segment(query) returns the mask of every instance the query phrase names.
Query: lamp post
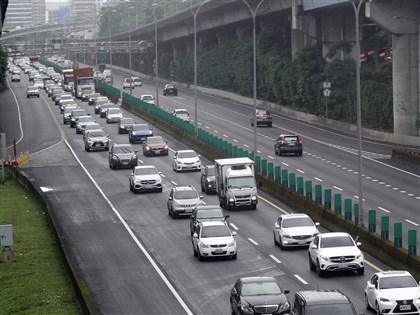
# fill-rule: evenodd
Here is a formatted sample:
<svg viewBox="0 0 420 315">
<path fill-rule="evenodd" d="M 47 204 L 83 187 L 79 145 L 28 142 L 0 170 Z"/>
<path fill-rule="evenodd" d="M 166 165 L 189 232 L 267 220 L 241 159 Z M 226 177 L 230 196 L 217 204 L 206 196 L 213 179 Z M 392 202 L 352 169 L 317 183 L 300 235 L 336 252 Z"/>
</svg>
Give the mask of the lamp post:
<svg viewBox="0 0 420 315">
<path fill-rule="evenodd" d="M 129 66 L 130 84 L 130 95 L 132 95 L 132 86 L 133 82 L 132 77 L 132 59 L 131 42 L 131 27 L 129 30 Z M 134 9 L 134 7 L 130 6 L 132 7 L 128 7 L 128 22 L 129 20 L 129 15 L 130 9 Z"/>
<path fill-rule="evenodd" d="M 110 62 L 111 74 L 112 72 L 113 67 L 112 54 L 112 17 L 112 13 L 117 11 L 114 9 L 109 12 L 111 12 L 109 16 L 110 33 L 109 38 L 109 48 L 110 58 Z M 111 80 L 111 86 L 113 86 L 113 80 Z"/>
<path fill-rule="evenodd" d="M 358 138 L 358 183 L 359 211 L 359 226 L 362 227 L 364 226 L 364 210 L 363 206 L 362 171 L 362 134 L 361 111 L 361 98 L 360 75 L 360 39 L 359 18 L 359 14 L 364 0 L 356 1 L 358 0 L 350 0 L 353 8 L 355 16 L 356 34 L 356 76 L 357 110 L 357 116 Z"/>
<path fill-rule="evenodd" d="M 156 10 L 158 5 L 157 3 L 153 3 L 153 13 L 154 17 L 155 35 L 155 79 L 156 99 L 156 106 L 159 107 L 159 103 L 158 84 L 158 54 L 157 35 L 157 21 Z"/>
<path fill-rule="evenodd" d="M 258 151 L 257 150 L 257 133 L 256 112 L 257 83 L 256 66 L 256 21 L 255 23 L 257 12 L 260 6 L 264 1 L 265 0 L 260 0 L 254 11 L 252 8 L 246 0 L 242 0 L 247 6 L 250 10 L 252 16 L 253 26 L 253 104 L 254 110 L 252 116 L 253 114 L 254 120 L 254 149 L 253 154 L 254 160 L 257 155 Z"/>
</svg>

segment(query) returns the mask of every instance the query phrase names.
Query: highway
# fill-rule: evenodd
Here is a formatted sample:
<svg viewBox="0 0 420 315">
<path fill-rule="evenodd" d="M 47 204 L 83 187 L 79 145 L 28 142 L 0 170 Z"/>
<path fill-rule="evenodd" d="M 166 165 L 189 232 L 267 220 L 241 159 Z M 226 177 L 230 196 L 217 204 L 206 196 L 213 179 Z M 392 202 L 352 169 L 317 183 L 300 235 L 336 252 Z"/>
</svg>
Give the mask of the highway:
<svg viewBox="0 0 420 315">
<path fill-rule="evenodd" d="M 176 173 L 171 170 L 172 151 L 187 148 L 176 137 L 164 134 L 157 126 L 153 126 L 155 135 L 161 135 L 168 140 L 171 151 L 168 157 L 142 157 L 139 144 L 139 164 L 153 164 L 164 174 L 164 188 L 162 193 L 134 194 L 129 191 L 128 178 L 131 170 L 109 170 L 107 152 L 85 152 L 82 137 L 67 125 L 63 125 L 58 109 L 42 90 L 40 99 L 26 99 L 25 89 L 28 84 L 24 75 L 22 82 L 11 84 L 17 103 L 8 90 L 3 92 L 0 108 L 0 126 L 8 135 L 8 141 L 14 137 L 19 140 L 19 151 L 29 150 L 33 160 L 24 168 L 46 192 L 47 197 L 54 205 L 54 215 L 60 227 L 60 233 L 65 241 L 64 245 L 85 281 L 99 314 L 230 314 L 229 292 L 237 278 L 247 276 L 274 275 L 283 288 L 291 291 L 288 297 L 291 302 L 295 291 L 307 289 L 340 289 L 350 297 L 359 313 L 365 313 L 363 292 L 366 282 L 377 269 L 390 269 L 366 255 L 367 264 L 364 277 L 346 273 L 320 278 L 309 269 L 306 249 L 282 251 L 273 244 L 272 229 L 275 221 L 281 213 L 294 211 L 263 192 L 257 210 L 228 211 L 231 229 L 237 231 L 238 259 L 199 262 L 193 255 L 188 219 L 173 220 L 167 213 L 166 202 L 170 188 L 174 185 L 192 185 L 200 190 L 200 173 Z M 343 134 L 335 134 L 313 126 L 275 115 L 274 128 L 259 128 L 258 146 L 262 156 L 270 156 L 278 163 L 322 183 L 324 187 L 332 187 L 349 196 L 357 195 L 357 176 L 348 169 L 357 170 L 356 156 L 352 154 L 356 146 L 355 140 Z M 366 207 L 383 207 L 394 217 L 419 223 L 419 175 L 386 166 L 391 163 L 386 158 L 390 153 L 390 145 L 370 141 L 366 143 L 364 164 Z M 218 98 L 200 95 L 199 108 L 200 126 L 216 133 L 230 141 L 252 148 L 252 139 L 249 107 Z M 305 151 L 302 158 L 274 156 L 273 147 L 274 140 L 279 133 L 295 131 L 302 135 Z M 185 108 L 194 114 L 192 91 L 179 90 L 179 97 L 160 97 L 160 104 L 166 109 Z M 128 135 L 118 135 L 116 124 L 107 124 L 85 103 L 78 102 L 92 114 L 116 143 L 128 143 Z M 145 81 L 143 87 L 134 89 L 134 94 L 154 94 L 154 84 Z M 217 195 L 205 195 L 203 199 L 206 204 L 218 204 Z M 114 83 L 122 84 L 123 75 L 115 74 Z M 20 109 L 23 134 L 20 128 L 18 109 Z M 204 165 L 213 163 L 203 158 Z M 125 112 L 127 117 L 134 117 L 131 113 Z M 374 157 L 380 157 L 379 162 L 375 162 Z M 141 118 L 136 118 L 137 122 L 143 122 Z M 380 184 L 372 179 L 387 183 Z M 156 265 L 151 264 L 148 255 Z"/>
</svg>

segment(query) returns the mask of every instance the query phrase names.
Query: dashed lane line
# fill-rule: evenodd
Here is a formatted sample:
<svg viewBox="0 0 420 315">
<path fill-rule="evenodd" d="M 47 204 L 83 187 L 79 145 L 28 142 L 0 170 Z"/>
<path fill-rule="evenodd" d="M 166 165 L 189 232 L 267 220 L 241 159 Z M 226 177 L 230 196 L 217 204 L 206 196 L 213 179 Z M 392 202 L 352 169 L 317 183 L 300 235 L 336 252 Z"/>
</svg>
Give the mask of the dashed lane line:
<svg viewBox="0 0 420 315">
<path fill-rule="evenodd" d="M 308 282 L 303 279 L 303 278 L 298 275 L 295 274 L 294 277 L 298 279 L 301 283 L 306 284 L 308 284 Z"/>
<path fill-rule="evenodd" d="M 377 208 L 387 213 L 388 213 L 392 212 L 382 207 L 379 207 Z"/>
<path fill-rule="evenodd" d="M 239 229 L 235 224 L 231 223 L 228 224 L 237 231 L 239 230 Z"/>
<path fill-rule="evenodd" d="M 415 226 L 419 226 L 419 224 L 407 219 L 405 219 L 406 222 L 411 224 Z"/>
<path fill-rule="evenodd" d="M 273 255 L 269 255 L 269 257 L 275 261 L 275 262 L 279 264 L 282 262 L 280 260 Z"/>
<path fill-rule="evenodd" d="M 337 189 L 335 190 L 343 191 L 343 189 L 337 186 L 333 186 L 333 188 Z"/>
<path fill-rule="evenodd" d="M 248 238 L 249 241 L 253 244 L 257 246 L 260 245 L 258 243 L 251 238 Z"/>
</svg>

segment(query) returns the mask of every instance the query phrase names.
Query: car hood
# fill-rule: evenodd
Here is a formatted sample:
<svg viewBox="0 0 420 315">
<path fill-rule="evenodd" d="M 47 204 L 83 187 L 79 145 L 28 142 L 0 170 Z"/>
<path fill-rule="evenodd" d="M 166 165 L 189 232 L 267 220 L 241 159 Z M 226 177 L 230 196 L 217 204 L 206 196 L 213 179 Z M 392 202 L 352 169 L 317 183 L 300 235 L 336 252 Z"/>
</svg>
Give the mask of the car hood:
<svg viewBox="0 0 420 315">
<path fill-rule="evenodd" d="M 152 131 L 150 130 L 140 130 L 138 131 L 132 131 L 132 134 L 135 135 L 152 135 Z"/>
<path fill-rule="evenodd" d="M 178 199 L 174 200 L 177 204 L 182 205 L 196 205 L 200 204 L 200 200 L 198 199 Z"/>
<path fill-rule="evenodd" d="M 384 289 L 380 290 L 381 294 L 381 296 L 385 296 L 389 298 L 391 300 L 403 300 L 412 299 L 414 300 L 418 296 L 420 292 L 420 288 L 418 287 L 414 287 L 410 288 L 404 288 Z"/>
<path fill-rule="evenodd" d="M 120 159 L 129 159 L 135 155 L 134 152 L 130 152 L 132 153 L 118 153 L 113 155 Z"/>
<path fill-rule="evenodd" d="M 318 251 L 320 255 L 325 255 L 329 257 L 336 256 L 340 256 L 357 255 L 361 254 L 361 251 L 356 246 L 352 247 L 348 246 L 350 247 L 342 247 L 326 248 L 322 248 Z"/>
<path fill-rule="evenodd" d="M 241 296 L 241 300 L 242 304 L 244 304 L 248 306 L 269 305 L 277 305 L 284 304 L 287 300 L 284 294 L 282 293 L 283 294 L 273 295 L 265 295 L 245 296 Z"/>
<path fill-rule="evenodd" d="M 153 149 L 156 148 L 162 148 L 167 144 L 161 143 L 163 144 L 148 144 L 146 145 Z"/>
<path fill-rule="evenodd" d="M 159 180 L 161 179 L 160 175 L 156 174 L 152 174 L 148 175 L 136 175 L 134 176 L 134 180 Z"/>
<path fill-rule="evenodd" d="M 283 228 L 282 230 L 287 234 L 291 236 L 300 235 L 312 235 L 316 233 L 317 229 L 314 227 L 294 227 L 290 228 Z"/>
<path fill-rule="evenodd" d="M 108 141 L 108 138 L 106 137 L 90 137 L 86 140 L 91 141 L 99 141 L 103 142 Z"/>
<path fill-rule="evenodd" d="M 205 238 L 201 238 L 200 241 L 208 245 L 226 244 L 228 244 L 235 240 L 234 239 L 232 236 L 227 236 L 229 237 L 217 237 Z"/>
<path fill-rule="evenodd" d="M 199 161 L 200 160 L 196 157 L 194 158 L 179 158 L 177 159 L 179 163 L 198 163 Z"/>
<path fill-rule="evenodd" d="M 118 113 L 112 114 L 108 113 L 108 117 L 122 117 L 122 113 Z"/>
</svg>

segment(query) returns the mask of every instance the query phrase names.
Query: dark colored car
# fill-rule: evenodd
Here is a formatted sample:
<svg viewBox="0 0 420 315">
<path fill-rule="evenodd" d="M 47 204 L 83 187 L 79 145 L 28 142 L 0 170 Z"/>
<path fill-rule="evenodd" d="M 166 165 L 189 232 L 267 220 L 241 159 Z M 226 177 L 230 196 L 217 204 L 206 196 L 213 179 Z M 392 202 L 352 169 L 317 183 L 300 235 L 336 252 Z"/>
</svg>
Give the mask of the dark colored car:
<svg viewBox="0 0 420 315">
<path fill-rule="evenodd" d="M 177 96 L 178 94 L 178 90 L 176 86 L 177 85 L 171 84 L 166 84 L 163 90 L 163 94 L 164 96 L 168 95 L 172 95 Z"/>
<path fill-rule="evenodd" d="M 70 126 L 71 128 L 75 128 L 79 117 L 82 116 L 86 116 L 87 114 L 85 109 L 76 109 L 78 110 L 73 110 L 70 116 Z"/>
<path fill-rule="evenodd" d="M 281 134 L 276 141 L 274 146 L 274 150 L 275 154 L 281 156 L 281 155 L 286 153 L 290 153 L 294 154 L 298 156 L 302 156 L 303 151 L 303 147 L 302 142 L 300 136 L 296 135 L 287 135 Z"/>
<path fill-rule="evenodd" d="M 264 125 L 268 127 L 272 127 L 272 116 L 270 111 L 266 110 L 262 110 L 258 109 L 256 112 L 255 116 L 256 126 Z M 255 125 L 254 124 L 254 116 L 251 116 L 251 126 Z"/>
<path fill-rule="evenodd" d="M 102 95 L 99 93 L 93 93 L 89 95 L 88 104 L 90 105 L 94 105 L 95 100 L 98 100 L 96 99 Z"/>
<path fill-rule="evenodd" d="M 167 156 L 169 151 L 168 148 L 167 141 L 166 141 L 160 136 L 154 136 L 150 137 L 147 137 L 145 141 L 143 143 L 143 155 L 148 156 L 158 155 L 162 155 Z"/>
<path fill-rule="evenodd" d="M 101 106 L 100 113 L 100 117 L 102 118 L 106 118 L 106 114 L 108 109 L 113 108 L 119 108 L 119 106 L 113 103 L 106 103 L 108 104 L 104 104 Z"/>
<path fill-rule="evenodd" d="M 106 100 L 99 100 L 95 101 L 95 114 L 99 114 L 101 113 L 101 109 L 103 105 L 112 104 L 114 108 L 115 106 L 116 108 L 116 105 L 112 103 L 108 103 L 110 102 Z"/>
<path fill-rule="evenodd" d="M 132 143 L 141 143 L 145 141 L 147 137 L 153 136 L 153 132 L 151 128 L 149 128 L 148 124 L 135 124 L 129 132 L 129 142 Z"/>
<path fill-rule="evenodd" d="M 215 169 L 214 165 L 207 165 L 202 169 L 201 176 L 201 191 L 206 193 L 207 194 L 212 193 L 216 193 L 215 174 Z"/>
<path fill-rule="evenodd" d="M 118 124 L 118 133 L 121 134 L 127 134 L 132 128 L 136 123 L 133 118 L 121 118 Z"/>
<path fill-rule="evenodd" d="M 53 101 L 55 102 L 56 98 L 60 96 L 59 95 L 63 94 L 64 92 L 62 88 L 54 88 L 52 91 L 52 92 L 51 96 Z"/>
<path fill-rule="evenodd" d="M 137 152 L 131 144 L 118 144 L 114 143 L 109 151 L 109 166 L 111 169 L 120 168 L 134 168 L 138 163 Z"/>
<path fill-rule="evenodd" d="M 230 301 L 231 309 L 231 313 L 235 315 L 267 314 L 277 315 L 284 314 L 289 314 L 290 310 L 290 304 L 286 298 L 285 294 L 289 293 L 289 290 L 283 290 L 274 277 L 247 277 L 238 279 L 231 291 Z"/>
<path fill-rule="evenodd" d="M 353 315 L 357 314 L 353 305 L 349 298 L 341 292 L 337 290 L 314 290 L 310 291 L 304 291 L 296 292 L 291 314 L 296 315 L 316 315 L 320 314 L 325 315 Z"/>
<path fill-rule="evenodd" d="M 197 205 L 193 210 L 190 220 L 190 230 L 191 236 L 192 236 L 197 226 L 200 222 L 211 221 L 221 221 L 225 222 L 229 215 L 225 216 L 221 207 L 217 205 Z"/>
<path fill-rule="evenodd" d="M 34 96 L 38 97 L 38 98 L 40 97 L 39 90 L 37 87 L 33 86 L 29 86 L 27 89 L 27 98 Z"/>
</svg>

